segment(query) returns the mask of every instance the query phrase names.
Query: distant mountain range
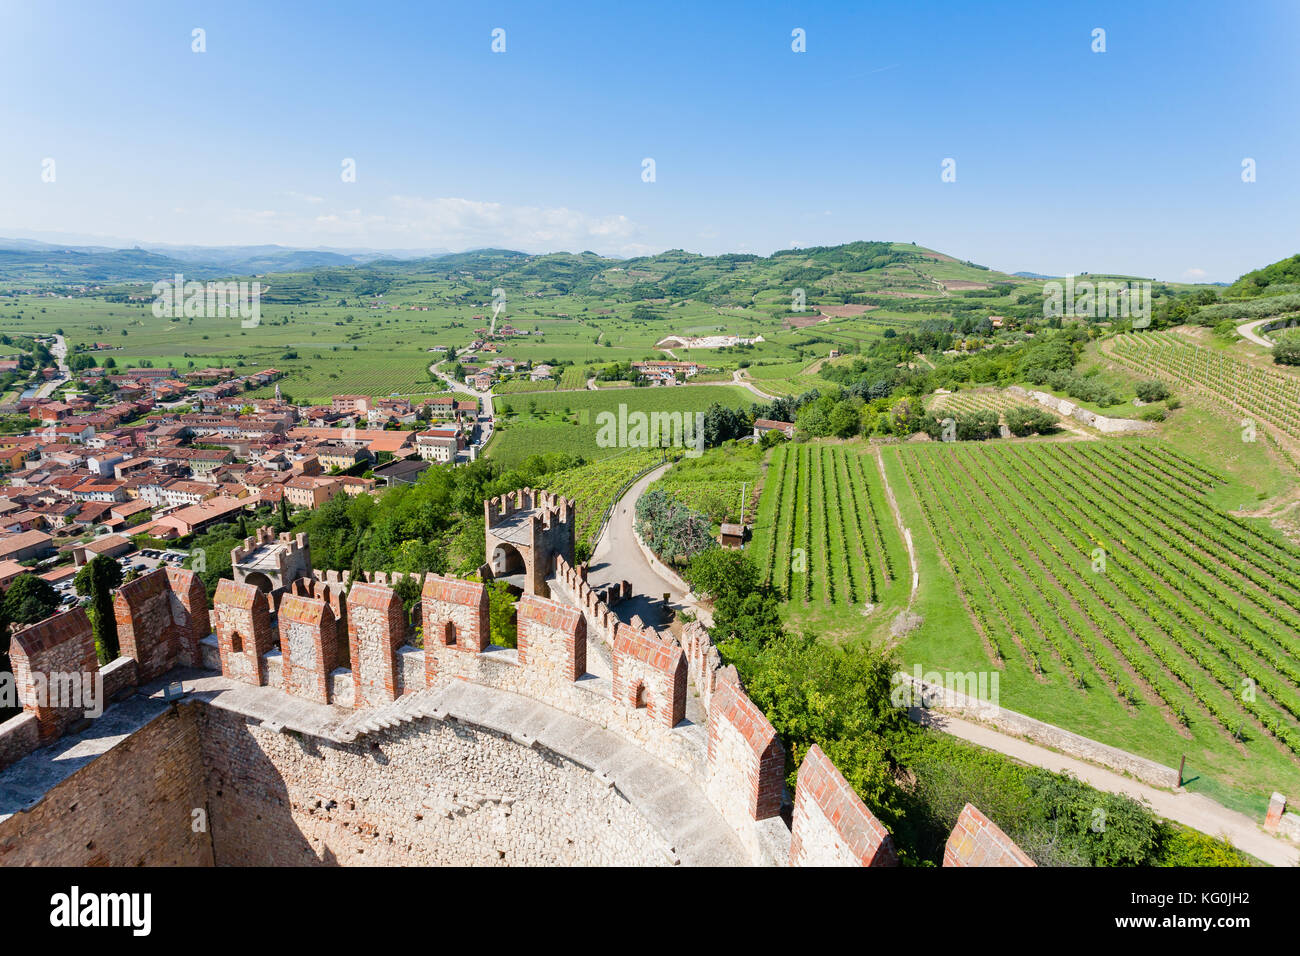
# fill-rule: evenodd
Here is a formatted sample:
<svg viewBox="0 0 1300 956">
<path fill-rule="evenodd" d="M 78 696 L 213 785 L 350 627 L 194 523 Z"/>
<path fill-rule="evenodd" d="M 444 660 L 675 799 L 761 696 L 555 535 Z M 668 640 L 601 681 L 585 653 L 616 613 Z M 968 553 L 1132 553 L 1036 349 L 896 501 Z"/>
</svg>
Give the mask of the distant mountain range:
<svg viewBox="0 0 1300 956">
<path fill-rule="evenodd" d="M 197 279 L 230 276 L 258 275 L 273 272 L 296 272 L 325 267 L 356 266 L 380 260 L 403 261 L 448 254 L 447 249 L 391 250 L 348 249 L 299 249 L 273 245 L 220 247 L 137 244 L 129 248 L 53 243 L 25 238 L 0 238 L 0 281 L 79 284 L 151 281 L 178 272 Z"/>
</svg>

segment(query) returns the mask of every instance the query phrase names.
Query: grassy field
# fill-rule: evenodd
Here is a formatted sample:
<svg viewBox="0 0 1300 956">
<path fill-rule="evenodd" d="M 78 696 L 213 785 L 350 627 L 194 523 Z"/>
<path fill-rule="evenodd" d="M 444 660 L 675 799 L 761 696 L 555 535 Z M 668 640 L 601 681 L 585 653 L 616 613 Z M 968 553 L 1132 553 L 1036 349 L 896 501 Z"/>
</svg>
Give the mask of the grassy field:
<svg viewBox="0 0 1300 956">
<path fill-rule="evenodd" d="M 661 489 L 694 510 L 708 514 L 715 525 L 723 523 L 753 523 L 766 450 L 743 438 L 708 450 L 699 458 L 682 458 L 647 490 Z"/>
</svg>

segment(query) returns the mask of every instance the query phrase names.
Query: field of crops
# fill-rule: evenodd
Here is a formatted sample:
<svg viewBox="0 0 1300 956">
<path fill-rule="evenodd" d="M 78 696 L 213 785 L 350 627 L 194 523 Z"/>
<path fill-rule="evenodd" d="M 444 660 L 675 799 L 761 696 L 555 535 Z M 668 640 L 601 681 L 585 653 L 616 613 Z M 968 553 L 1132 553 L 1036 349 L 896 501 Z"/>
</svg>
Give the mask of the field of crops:
<svg viewBox="0 0 1300 956">
<path fill-rule="evenodd" d="M 933 395 L 929 401 L 928 408 L 933 412 L 965 413 L 983 411 L 993 411 L 1001 415 L 1011 408 L 1022 407 L 1033 404 L 1021 399 L 1016 399 L 999 390 L 981 389 L 951 393 L 941 393 Z"/>
<path fill-rule="evenodd" d="M 509 394 L 535 392 L 554 391 L 558 384 L 553 380 L 532 381 L 525 378 L 502 381 L 493 384 L 492 388 L 493 394 Z"/>
<path fill-rule="evenodd" d="M 602 524 L 606 510 L 614 503 L 616 494 L 632 479 L 661 460 L 663 455 L 658 451 L 631 450 L 613 457 L 549 475 L 542 485 L 546 490 L 574 499 L 578 521 L 576 536 L 576 544 L 580 552 L 585 548 L 589 554 Z"/>
<path fill-rule="evenodd" d="M 1145 332 L 1118 336 L 1113 340 L 1111 355 L 1133 371 L 1198 389 L 1221 404 L 1267 423 L 1294 440 L 1300 440 L 1300 376 L 1257 366 L 1235 359 L 1231 355 L 1200 347 L 1174 332 Z"/>
<path fill-rule="evenodd" d="M 1300 551 L 1249 522 L 1208 506 L 1203 496 L 1223 479 L 1163 445 L 1130 441 L 1040 445 L 915 445 L 898 447 L 896 457 L 990 663 L 1055 688 L 1057 706 L 1084 712 L 1119 706 L 1134 720 L 1156 713 L 1144 726 L 1163 730 L 1158 756 L 1168 760 L 1182 748 L 1212 763 L 1264 757 L 1295 772 L 1300 746 Z"/>
<path fill-rule="evenodd" d="M 589 373 L 587 366 L 580 364 L 566 366 L 561 374 L 558 385 L 559 389 L 566 390 L 585 389 Z"/>
<path fill-rule="evenodd" d="M 766 580 L 785 593 L 791 603 L 855 606 L 881 601 L 882 593 L 907 572 L 907 560 L 884 496 L 874 457 L 859 446 L 798 444 L 775 447 L 764 482 L 750 550 L 758 562 Z"/>
<path fill-rule="evenodd" d="M 742 522 L 751 525 L 755 518 L 755 502 L 765 449 L 746 440 L 741 440 L 710 449 L 702 457 L 681 459 L 647 490 L 662 489 L 678 501 L 696 511 L 708 514 L 715 524 Z"/>
<path fill-rule="evenodd" d="M 503 396 L 498 399 L 498 426 L 486 454 L 508 467 L 531 454 L 546 451 L 558 451 L 580 456 L 589 461 L 610 457 L 628 450 L 625 444 L 601 445 L 602 412 L 610 412 L 617 420 L 622 406 L 624 417 L 639 413 L 705 413 L 714 402 L 731 407 L 746 408 L 756 400 L 753 394 L 739 387 L 705 385 L 606 390 L 556 391 Z M 635 438 L 629 427 L 627 439 Z"/>
</svg>

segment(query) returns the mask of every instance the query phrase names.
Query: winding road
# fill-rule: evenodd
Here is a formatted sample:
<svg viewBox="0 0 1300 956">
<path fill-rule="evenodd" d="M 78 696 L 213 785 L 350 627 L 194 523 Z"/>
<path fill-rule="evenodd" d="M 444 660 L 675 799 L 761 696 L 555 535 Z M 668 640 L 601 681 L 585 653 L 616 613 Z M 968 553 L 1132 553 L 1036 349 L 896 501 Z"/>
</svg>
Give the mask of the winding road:
<svg viewBox="0 0 1300 956">
<path fill-rule="evenodd" d="M 593 587 L 624 580 L 631 582 L 634 598 L 615 607 L 616 613 L 625 620 L 638 613 L 646 623 L 658 625 L 663 624 L 662 595 L 669 594 L 671 603 L 680 606 L 687 600 L 687 593 L 680 584 L 671 580 L 653 566 L 637 542 L 633 526 L 636 502 L 652 482 L 660 478 L 672 463 L 666 463 L 640 477 L 617 502 L 594 549 L 589 565 L 589 580 Z"/>
<path fill-rule="evenodd" d="M 1255 344 L 1271 349 L 1277 343 L 1256 331 L 1262 327 L 1288 318 L 1293 322 L 1297 322 L 1297 316 L 1273 316 L 1248 322 L 1238 326 L 1236 330 L 1243 338 Z"/>
</svg>

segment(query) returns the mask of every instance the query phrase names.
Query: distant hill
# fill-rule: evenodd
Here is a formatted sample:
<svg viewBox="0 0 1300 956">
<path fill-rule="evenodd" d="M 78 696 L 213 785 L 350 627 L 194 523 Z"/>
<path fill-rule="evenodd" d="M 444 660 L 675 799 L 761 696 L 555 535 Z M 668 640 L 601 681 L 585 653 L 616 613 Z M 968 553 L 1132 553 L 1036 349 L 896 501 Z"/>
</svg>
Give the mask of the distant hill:
<svg viewBox="0 0 1300 956">
<path fill-rule="evenodd" d="M 810 304 L 903 304 L 958 294 L 1000 296 L 1025 280 L 909 243 L 862 241 L 839 245 L 781 250 L 765 257 L 747 253 L 707 256 L 679 249 L 626 260 L 585 251 L 535 255 L 507 249 L 488 248 L 416 258 L 359 251 L 288 249 L 280 246 L 135 248 L 65 247 L 28 240 L 0 240 L 0 282 L 44 284 L 146 284 L 180 273 L 197 280 L 274 274 L 272 299 L 285 302 L 313 300 L 329 294 L 374 296 L 411 281 L 441 280 L 464 289 L 463 294 L 483 298 L 499 285 L 524 294 L 584 294 L 626 301 L 697 299 L 719 305 L 762 303 L 776 309 L 801 290 Z"/>
<path fill-rule="evenodd" d="M 1237 298 L 1244 298 L 1293 292 L 1300 288 L 1300 255 L 1295 255 L 1243 275 L 1228 288 L 1224 297 Z"/>
<path fill-rule="evenodd" d="M 91 245 L 63 245 L 35 240 L 0 238 L 0 281 L 58 284 L 149 282 L 180 272 L 197 279 L 256 275 L 274 272 L 297 272 L 330 267 L 352 267 L 383 259 L 394 262 L 409 258 L 409 254 L 343 250 L 297 249 L 274 245 L 223 247 L 151 245 L 122 249 Z"/>
</svg>

